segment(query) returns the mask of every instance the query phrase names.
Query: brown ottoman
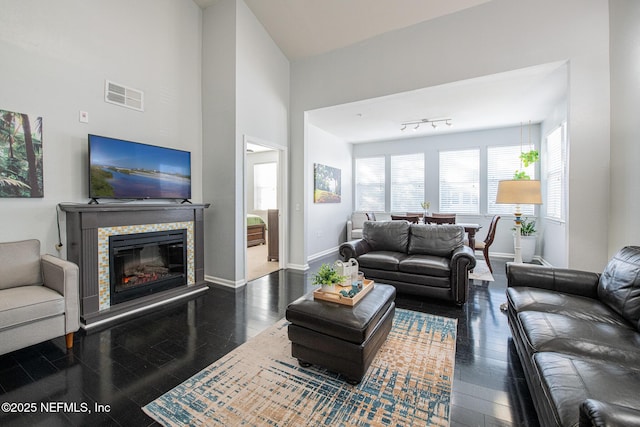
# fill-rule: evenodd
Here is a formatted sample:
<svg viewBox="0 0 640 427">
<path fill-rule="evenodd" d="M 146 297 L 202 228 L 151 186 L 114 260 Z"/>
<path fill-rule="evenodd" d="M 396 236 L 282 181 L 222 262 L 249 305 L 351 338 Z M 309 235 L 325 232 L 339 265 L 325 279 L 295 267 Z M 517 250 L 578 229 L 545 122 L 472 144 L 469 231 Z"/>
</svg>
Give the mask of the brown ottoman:
<svg viewBox="0 0 640 427">
<path fill-rule="evenodd" d="M 374 288 L 354 307 L 326 301 L 314 300 L 312 292 L 289 304 L 286 311 L 286 317 L 290 324 L 288 328 L 288 336 L 292 343 L 292 356 L 298 359 L 300 365 L 305 367 L 314 364 L 345 376 L 348 383 L 355 384 L 360 382 L 380 347 L 384 342 L 391 328 L 395 309 L 395 287 L 376 283 Z"/>
</svg>

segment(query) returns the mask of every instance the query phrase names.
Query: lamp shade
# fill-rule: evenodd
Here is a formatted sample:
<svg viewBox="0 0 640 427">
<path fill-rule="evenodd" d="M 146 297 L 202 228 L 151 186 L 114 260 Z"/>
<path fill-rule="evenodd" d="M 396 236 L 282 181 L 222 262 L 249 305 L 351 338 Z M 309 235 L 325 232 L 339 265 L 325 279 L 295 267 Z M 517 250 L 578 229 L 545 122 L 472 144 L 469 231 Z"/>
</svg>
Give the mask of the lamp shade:
<svg viewBox="0 0 640 427">
<path fill-rule="evenodd" d="M 541 189 L 541 184 L 539 180 L 504 180 L 498 182 L 498 189 L 496 199 L 496 204 L 542 204 Z"/>
</svg>

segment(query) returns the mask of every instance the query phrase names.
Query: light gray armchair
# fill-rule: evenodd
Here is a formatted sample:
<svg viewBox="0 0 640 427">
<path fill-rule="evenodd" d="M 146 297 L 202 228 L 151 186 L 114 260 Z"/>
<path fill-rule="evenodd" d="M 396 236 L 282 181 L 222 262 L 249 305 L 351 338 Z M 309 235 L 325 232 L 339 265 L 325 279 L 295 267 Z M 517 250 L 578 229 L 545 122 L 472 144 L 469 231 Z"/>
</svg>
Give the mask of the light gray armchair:
<svg viewBox="0 0 640 427">
<path fill-rule="evenodd" d="M 368 220 L 368 215 L 364 212 L 353 212 L 350 219 L 347 222 L 347 241 L 349 241 L 362 238 L 362 231 L 364 222 Z"/>
<path fill-rule="evenodd" d="M 0 243 L 0 354 L 4 354 L 18 349 L 61 336 L 66 336 L 66 347 L 71 348 L 73 344 L 73 335 L 79 328 L 79 272 L 77 264 L 46 254 L 40 255 L 40 242 L 34 239 L 15 242 Z"/>
</svg>

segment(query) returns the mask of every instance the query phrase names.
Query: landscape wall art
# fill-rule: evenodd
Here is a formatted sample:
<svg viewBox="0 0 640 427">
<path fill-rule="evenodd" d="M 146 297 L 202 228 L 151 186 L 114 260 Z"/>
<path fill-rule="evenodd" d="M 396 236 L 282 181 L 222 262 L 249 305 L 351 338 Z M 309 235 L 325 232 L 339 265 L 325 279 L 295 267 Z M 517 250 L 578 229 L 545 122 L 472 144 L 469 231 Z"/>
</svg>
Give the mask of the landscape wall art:
<svg viewBox="0 0 640 427">
<path fill-rule="evenodd" d="M 0 110 L 0 197 L 11 197 L 34 198 L 43 197 L 43 162 L 42 139 L 42 117 L 35 117 L 22 113 Z"/>
<path fill-rule="evenodd" d="M 321 164 L 314 164 L 314 203 L 341 203 L 341 170 L 337 168 L 332 167 Z"/>
</svg>

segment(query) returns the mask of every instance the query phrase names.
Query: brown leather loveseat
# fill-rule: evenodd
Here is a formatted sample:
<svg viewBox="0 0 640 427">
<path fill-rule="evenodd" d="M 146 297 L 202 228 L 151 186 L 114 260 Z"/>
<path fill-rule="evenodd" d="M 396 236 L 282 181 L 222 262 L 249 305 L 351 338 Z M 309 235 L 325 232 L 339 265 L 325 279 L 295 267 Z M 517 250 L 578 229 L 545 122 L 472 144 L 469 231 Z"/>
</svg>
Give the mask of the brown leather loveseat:
<svg viewBox="0 0 640 427">
<path fill-rule="evenodd" d="M 624 247 L 610 261 L 602 274 L 575 270 L 510 263 L 506 266 L 508 285 L 508 316 L 515 346 L 523 367 L 541 426 L 640 426 L 640 247 Z"/>
<path fill-rule="evenodd" d="M 399 292 L 408 293 L 451 301 L 460 305 L 466 302 L 468 295 L 469 271 L 475 267 L 476 262 L 473 251 L 467 246 L 463 245 L 464 227 L 457 225 L 429 225 L 411 224 L 406 221 L 390 221 L 380 222 L 366 221 L 363 228 L 363 238 L 344 243 L 339 247 L 340 254 L 345 261 L 354 258 L 358 261 L 360 270 L 364 273 L 366 278 L 382 283 L 394 285 Z"/>
</svg>

